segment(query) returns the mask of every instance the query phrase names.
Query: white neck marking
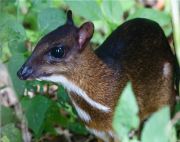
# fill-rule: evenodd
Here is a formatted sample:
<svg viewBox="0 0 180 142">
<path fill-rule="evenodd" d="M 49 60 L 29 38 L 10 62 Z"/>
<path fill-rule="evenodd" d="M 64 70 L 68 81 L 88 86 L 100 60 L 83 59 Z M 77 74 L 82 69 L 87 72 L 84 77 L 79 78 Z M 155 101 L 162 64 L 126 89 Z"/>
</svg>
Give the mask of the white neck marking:
<svg viewBox="0 0 180 142">
<path fill-rule="evenodd" d="M 90 122 L 91 120 L 91 118 L 89 114 L 82 109 L 72 100 L 72 102 L 76 110 L 79 117 L 86 122 Z"/>
<path fill-rule="evenodd" d="M 91 128 L 90 128 L 86 126 L 86 128 L 89 132 L 93 134 L 97 137 L 101 139 L 105 142 L 110 142 L 109 136 L 107 132 L 101 131 Z"/>
<path fill-rule="evenodd" d="M 95 108 L 100 110 L 104 112 L 109 112 L 110 110 L 110 108 L 99 103 L 93 100 L 87 95 L 85 91 L 80 88 L 72 82 L 70 81 L 65 77 L 61 75 L 51 75 L 53 76 L 43 77 L 39 78 L 42 80 L 52 81 L 53 82 L 59 83 L 65 87 L 68 91 L 72 91 L 73 92 L 77 95 L 81 97 L 90 105 Z"/>
</svg>

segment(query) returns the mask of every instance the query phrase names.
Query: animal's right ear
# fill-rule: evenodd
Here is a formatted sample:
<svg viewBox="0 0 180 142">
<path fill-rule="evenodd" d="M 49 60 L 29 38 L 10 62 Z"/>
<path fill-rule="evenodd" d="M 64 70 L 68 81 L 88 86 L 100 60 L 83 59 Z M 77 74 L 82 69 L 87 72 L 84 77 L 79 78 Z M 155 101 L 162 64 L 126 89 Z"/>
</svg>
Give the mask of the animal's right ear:
<svg viewBox="0 0 180 142">
<path fill-rule="evenodd" d="M 88 41 L 89 43 L 89 41 L 93 35 L 94 31 L 94 24 L 91 22 L 87 22 L 83 24 L 78 30 L 78 37 L 79 49 L 82 50 L 85 46 Z"/>
</svg>

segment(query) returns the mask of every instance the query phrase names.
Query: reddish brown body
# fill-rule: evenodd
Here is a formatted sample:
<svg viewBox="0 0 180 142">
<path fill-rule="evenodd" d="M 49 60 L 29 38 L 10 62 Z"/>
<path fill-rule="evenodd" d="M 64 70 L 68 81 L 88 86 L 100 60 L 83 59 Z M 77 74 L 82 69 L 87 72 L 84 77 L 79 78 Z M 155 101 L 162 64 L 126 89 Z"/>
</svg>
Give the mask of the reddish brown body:
<svg viewBox="0 0 180 142">
<path fill-rule="evenodd" d="M 31 79 L 40 78 L 40 79 L 53 81 L 61 84 L 67 88 L 70 97 L 77 110 L 78 113 L 90 131 L 105 141 L 110 141 L 110 137 L 115 137 L 112 127 L 112 120 L 115 107 L 122 91 L 128 81 L 131 81 L 132 85 L 140 110 L 139 114 L 141 122 L 145 119 L 152 113 L 156 111 L 164 105 L 174 106 L 175 101 L 174 78 L 175 58 L 171 51 L 170 47 L 162 30 L 158 24 L 150 20 L 144 19 L 136 19 L 126 22 L 117 28 L 96 51 L 93 51 L 90 46 L 89 41 L 93 34 L 93 27 L 92 23 L 85 23 L 79 29 L 74 25 L 72 20 L 71 13 L 69 13 L 67 23 L 54 31 L 43 37 L 34 50 L 32 55 L 22 67 L 18 73 L 18 76 L 22 79 Z"/>
</svg>

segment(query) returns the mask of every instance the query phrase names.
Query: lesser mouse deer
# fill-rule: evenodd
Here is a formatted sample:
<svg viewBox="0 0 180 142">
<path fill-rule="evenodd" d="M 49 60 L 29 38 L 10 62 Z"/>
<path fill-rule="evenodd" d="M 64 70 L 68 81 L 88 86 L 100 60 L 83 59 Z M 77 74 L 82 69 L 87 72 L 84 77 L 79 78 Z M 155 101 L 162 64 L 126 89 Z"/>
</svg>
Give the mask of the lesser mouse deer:
<svg viewBox="0 0 180 142">
<path fill-rule="evenodd" d="M 131 81 L 132 85 L 140 110 L 139 114 L 141 121 L 142 121 L 152 113 L 156 111 L 164 105 L 168 105 L 172 107 L 175 102 L 175 95 L 174 82 L 175 58 L 171 50 L 163 31 L 157 23 L 151 20 L 140 18 L 127 21 L 118 27 L 105 41 L 97 50 L 93 51 L 90 44 L 90 40 L 93 36 L 94 28 L 93 23 L 87 22 L 79 27 L 75 26 L 72 17 L 71 11 L 68 11 L 67 16 L 67 22 L 53 31 L 44 36 L 37 44 L 32 54 L 18 72 L 19 78 L 23 80 L 32 79 L 38 79 L 51 81 L 63 85 L 67 90 L 73 104 L 80 118 L 85 124 L 88 130 L 101 139 L 106 142 L 108 142 L 116 136 L 112 128 L 112 120 L 115 107 L 122 91 L 128 81 Z"/>
</svg>

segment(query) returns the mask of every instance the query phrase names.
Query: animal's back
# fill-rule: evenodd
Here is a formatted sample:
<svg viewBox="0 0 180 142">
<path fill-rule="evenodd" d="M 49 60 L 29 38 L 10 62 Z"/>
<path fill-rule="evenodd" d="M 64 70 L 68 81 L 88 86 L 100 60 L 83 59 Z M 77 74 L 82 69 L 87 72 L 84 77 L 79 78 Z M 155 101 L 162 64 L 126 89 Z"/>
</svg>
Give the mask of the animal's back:
<svg viewBox="0 0 180 142">
<path fill-rule="evenodd" d="M 140 107 L 140 115 L 143 120 L 146 117 L 151 113 L 155 111 L 164 105 L 169 105 L 173 106 L 175 99 L 174 83 L 173 79 L 174 73 L 174 56 L 171 50 L 167 40 L 160 26 L 156 22 L 146 19 L 138 18 L 126 22 L 117 28 L 105 41 L 95 52 L 99 58 L 101 58 L 107 65 L 115 70 L 117 70 L 121 73 L 123 72 L 128 78 L 132 83 L 133 88 L 136 95 L 138 103 Z"/>
<path fill-rule="evenodd" d="M 124 61 L 124 59 L 134 58 L 130 61 L 134 62 L 141 58 L 145 59 L 145 55 L 147 59 L 150 56 L 152 62 L 153 57 L 158 58 L 157 54 L 161 58 L 166 58 L 173 59 L 173 55 L 164 33 L 159 25 L 155 22 L 151 20 L 142 18 L 135 18 L 137 19 L 130 20 L 124 23 L 117 28 L 105 41 L 99 48 L 95 51 L 97 55 L 98 56 L 108 64 L 109 64 L 113 61 L 115 62 Z M 135 58 L 136 60 L 133 59 Z"/>
</svg>

